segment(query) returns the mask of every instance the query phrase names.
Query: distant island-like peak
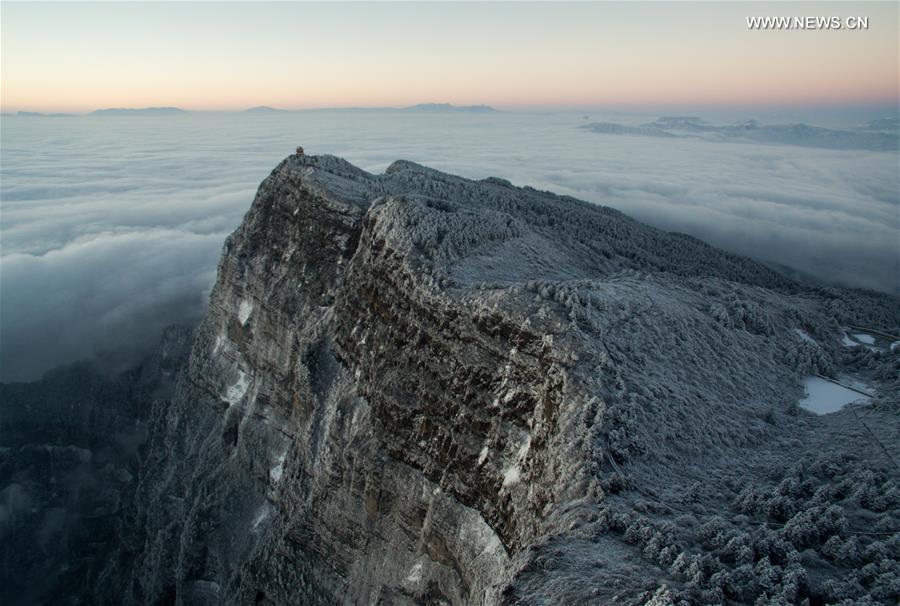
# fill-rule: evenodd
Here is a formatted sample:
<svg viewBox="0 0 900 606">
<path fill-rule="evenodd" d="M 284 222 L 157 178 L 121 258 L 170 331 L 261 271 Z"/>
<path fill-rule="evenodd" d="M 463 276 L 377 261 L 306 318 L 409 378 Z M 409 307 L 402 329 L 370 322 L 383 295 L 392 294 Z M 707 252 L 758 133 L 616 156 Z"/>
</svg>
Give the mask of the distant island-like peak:
<svg viewBox="0 0 900 606">
<path fill-rule="evenodd" d="M 249 108 L 243 111 L 246 113 L 280 113 L 289 111 L 289 110 L 271 107 L 271 106 L 260 105 Z"/>
</svg>

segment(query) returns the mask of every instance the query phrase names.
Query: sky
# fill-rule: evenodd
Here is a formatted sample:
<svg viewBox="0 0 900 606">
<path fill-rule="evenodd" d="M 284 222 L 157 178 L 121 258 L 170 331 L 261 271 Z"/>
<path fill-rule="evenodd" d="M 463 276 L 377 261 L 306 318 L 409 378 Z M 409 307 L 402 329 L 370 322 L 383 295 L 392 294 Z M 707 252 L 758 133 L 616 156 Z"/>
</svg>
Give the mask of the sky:
<svg viewBox="0 0 900 606">
<path fill-rule="evenodd" d="M 84 112 L 104 107 L 176 106 L 198 110 L 232 110 L 261 104 L 289 108 L 365 106 L 400 106 L 423 102 L 492 105 L 507 108 L 613 107 L 636 109 L 657 107 L 897 104 L 898 94 L 898 3 L 693 3 L 321 3 L 2 2 L 2 98 L 2 111 Z M 750 31 L 747 16 L 868 16 L 869 28 L 864 31 Z"/>
</svg>

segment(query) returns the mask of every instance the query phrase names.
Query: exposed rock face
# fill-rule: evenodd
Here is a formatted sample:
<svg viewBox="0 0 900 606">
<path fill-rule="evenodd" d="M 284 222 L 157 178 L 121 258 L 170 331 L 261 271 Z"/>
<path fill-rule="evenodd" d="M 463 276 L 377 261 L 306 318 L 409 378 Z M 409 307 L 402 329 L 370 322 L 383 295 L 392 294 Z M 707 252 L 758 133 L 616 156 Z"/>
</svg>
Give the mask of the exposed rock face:
<svg viewBox="0 0 900 606">
<path fill-rule="evenodd" d="M 890 475 L 898 434 L 898 351 L 842 350 L 840 326 L 857 323 L 896 333 L 900 306 L 892 297 L 854 291 L 805 289 L 757 263 L 718 250 L 690 237 L 659 232 L 612 210 L 493 179 L 474 182 L 401 161 L 375 176 L 334 157 L 290 156 L 267 177 L 242 225 L 226 242 L 208 316 L 195 333 L 192 353 L 174 397 L 155 405 L 146 460 L 125 520 L 120 550 L 97 580 L 92 598 L 111 602 L 209 604 L 455 604 L 698 603 L 858 599 L 890 600 L 896 593 L 900 489 Z M 820 418 L 798 410 L 802 376 L 850 371 L 868 380 L 879 392 L 866 420 L 892 453 L 881 452 L 850 410 Z M 855 535 L 858 528 L 876 528 L 882 535 Z"/>
</svg>

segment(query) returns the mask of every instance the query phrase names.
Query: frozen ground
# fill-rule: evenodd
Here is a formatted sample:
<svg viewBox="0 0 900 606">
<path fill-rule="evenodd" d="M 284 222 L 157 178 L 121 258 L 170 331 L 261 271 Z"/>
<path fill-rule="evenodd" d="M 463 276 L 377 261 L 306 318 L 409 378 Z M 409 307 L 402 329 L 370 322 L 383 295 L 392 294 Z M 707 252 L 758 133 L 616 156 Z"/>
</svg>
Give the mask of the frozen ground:
<svg viewBox="0 0 900 606">
<path fill-rule="evenodd" d="M 870 398 L 860 393 L 819 377 L 810 377 L 804 380 L 805 397 L 800 402 L 800 406 L 819 415 L 831 413 L 840 410 L 846 405 L 852 402 L 866 402 Z"/>
<path fill-rule="evenodd" d="M 842 345 L 849 348 L 860 347 L 873 351 L 883 351 L 894 350 L 900 342 L 889 335 L 883 334 L 864 332 L 843 326 L 841 340 Z"/>
</svg>

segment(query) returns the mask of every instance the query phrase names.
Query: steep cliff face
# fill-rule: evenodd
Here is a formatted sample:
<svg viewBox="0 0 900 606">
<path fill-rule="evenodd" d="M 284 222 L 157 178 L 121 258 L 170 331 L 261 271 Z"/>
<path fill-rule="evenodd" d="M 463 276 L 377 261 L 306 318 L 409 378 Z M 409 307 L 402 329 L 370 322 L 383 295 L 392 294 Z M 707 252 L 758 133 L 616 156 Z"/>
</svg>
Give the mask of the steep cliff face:
<svg viewBox="0 0 900 606">
<path fill-rule="evenodd" d="M 726 587 L 724 574 L 742 566 L 690 534 L 716 514 L 736 536 L 752 527 L 733 512 L 743 476 L 763 485 L 810 452 L 808 436 L 845 435 L 851 412 L 815 418 L 796 410 L 804 374 L 864 367 L 878 390 L 882 433 L 896 432 L 897 383 L 890 374 L 897 357 L 891 352 L 847 353 L 840 348 L 840 326 L 856 322 L 895 332 L 900 314 L 896 299 L 850 291 L 804 290 L 769 269 L 684 236 L 656 231 L 612 210 L 491 179 L 475 182 L 397 161 L 382 175 L 370 175 L 335 157 L 290 156 L 265 180 L 242 225 L 226 242 L 207 318 L 195 333 L 193 349 L 174 398 L 160 402 L 154 410 L 148 454 L 128 518 L 121 551 L 106 570 L 96 591 L 142 603 L 402 604 L 595 603 L 706 599 Z M 735 602 L 788 590 L 790 548 L 779 555 L 751 546 L 750 567 L 765 559 L 777 568 L 762 587 L 726 591 Z M 821 447 L 815 456 L 853 452 L 854 465 L 883 474 L 891 459 L 848 438 Z M 890 527 L 900 505 L 895 498 L 880 510 L 880 524 Z M 722 563 L 696 563 L 697 572 L 686 571 L 705 550 Z"/>
</svg>

